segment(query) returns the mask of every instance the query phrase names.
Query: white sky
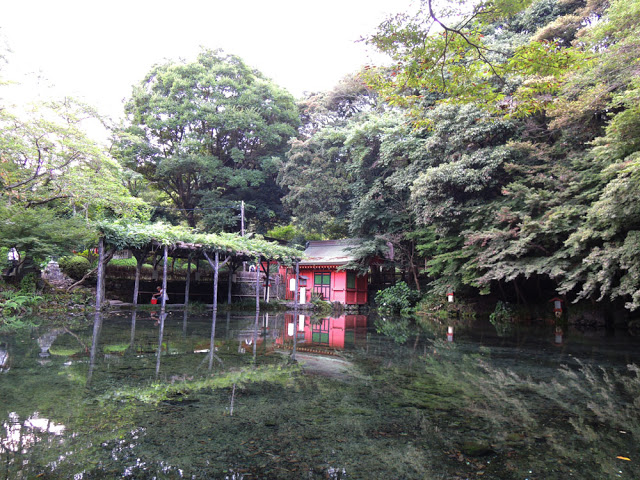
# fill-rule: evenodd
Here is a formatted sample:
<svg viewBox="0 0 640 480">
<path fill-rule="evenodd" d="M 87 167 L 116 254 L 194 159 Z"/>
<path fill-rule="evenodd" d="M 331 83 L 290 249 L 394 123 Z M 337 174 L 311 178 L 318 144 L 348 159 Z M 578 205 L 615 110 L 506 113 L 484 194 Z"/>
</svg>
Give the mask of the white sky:
<svg viewBox="0 0 640 480">
<path fill-rule="evenodd" d="M 138 83 L 154 64 L 170 59 L 194 59 L 201 47 L 222 48 L 226 53 L 235 54 L 299 98 L 304 92 L 330 89 L 343 76 L 374 60 L 363 43 L 354 43 L 358 38 L 372 31 L 388 15 L 406 10 L 412 0 L 325 0 L 321 2 L 300 0 L 110 0 L 0 0 L 0 38 L 9 46 L 8 64 L 0 68 L 0 77 L 21 82 L 31 95 L 76 96 L 97 107 L 100 112 L 116 119 L 122 116 L 122 101 L 130 95 L 132 85 Z M 18 93 L 7 95 L 5 91 L 0 97 L 15 103 L 23 100 Z"/>
</svg>

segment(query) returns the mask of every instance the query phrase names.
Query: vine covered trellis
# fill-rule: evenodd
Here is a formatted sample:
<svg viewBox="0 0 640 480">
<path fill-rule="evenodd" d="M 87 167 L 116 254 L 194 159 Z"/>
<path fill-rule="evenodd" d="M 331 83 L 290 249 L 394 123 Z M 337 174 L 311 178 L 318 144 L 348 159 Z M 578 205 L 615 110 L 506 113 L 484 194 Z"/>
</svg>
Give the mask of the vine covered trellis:
<svg viewBox="0 0 640 480">
<path fill-rule="evenodd" d="M 229 263 L 229 274 L 242 262 L 251 261 L 261 265 L 263 261 L 276 261 L 290 265 L 296 264 L 304 255 L 301 250 L 266 240 L 260 236 L 242 236 L 230 233 L 209 234 L 197 232 L 185 227 L 168 225 L 163 223 L 147 224 L 133 224 L 120 221 L 114 222 L 103 221 L 96 225 L 99 235 L 98 287 L 96 297 L 96 309 L 100 309 L 104 298 L 104 283 L 105 267 L 115 251 L 128 249 L 132 250 L 137 261 L 136 276 L 133 299 L 133 304 L 137 306 L 140 271 L 146 255 L 157 255 L 161 251 L 164 258 L 162 290 L 166 292 L 167 262 L 170 251 L 172 257 L 185 258 L 189 260 L 189 269 L 186 277 L 185 294 L 185 307 L 188 302 L 191 260 L 205 258 L 214 271 L 213 299 L 214 313 L 216 309 L 219 267 Z M 256 308 L 259 309 L 259 274 L 256 274 Z M 161 308 L 164 314 L 165 299 L 163 294 Z M 229 303 L 231 295 L 229 282 Z"/>
<path fill-rule="evenodd" d="M 150 248 L 154 246 L 167 246 L 175 250 L 183 250 L 185 254 L 193 250 L 210 253 L 218 252 L 227 256 L 242 257 L 246 259 L 256 259 L 263 258 L 288 263 L 292 263 L 303 256 L 303 252 L 295 248 L 284 246 L 266 240 L 259 236 L 242 236 L 232 233 L 209 234 L 196 232 L 188 228 L 168 225 L 163 223 L 147 224 L 134 224 L 119 222 L 99 222 L 97 226 L 98 232 L 105 242 L 105 246 L 117 250 Z"/>
</svg>

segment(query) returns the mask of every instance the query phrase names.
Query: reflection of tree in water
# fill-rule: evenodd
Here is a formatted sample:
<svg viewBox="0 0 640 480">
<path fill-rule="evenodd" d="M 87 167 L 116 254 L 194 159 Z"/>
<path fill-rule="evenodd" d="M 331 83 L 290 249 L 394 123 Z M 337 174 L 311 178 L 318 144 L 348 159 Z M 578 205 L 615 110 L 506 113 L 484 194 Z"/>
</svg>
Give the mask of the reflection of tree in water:
<svg viewBox="0 0 640 480">
<path fill-rule="evenodd" d="M 7 343 L 2 343 L 0 346 L 0 373 L 6 372 L 10 369 L 11 365 L 11 357 L 9 353 L 9 349 Z"/>
<path fill-rule="evenodd" d="M 63 435 L 65 429 L 65 425 L 57 424 L 46 418 L 41 418 L 37 412 L 25 419 L 21 419 L 17 413 L 11 412 L 3 423 L 0 433 L 0 462 L 3 466 L 5 478 L 28 478 L 22 475 L 29 470 L 30 449 L 36 444 L 49 441 L 54 437 Z"/>
<path fill-rule="evenodd" d="M 556 472 L 568 476 L 579 470 L 583 478 L 611 478 L 636 467 L 626 460 L 640 455 L 637 443 L 640 436 L 640 369 L 631 364 L 625 372 L 578 362 L 570 367 L 565 365 L 537 370 L 532 366 L 529 373 L 499 366 L 489 357 L 458 356 L 454 347 L 448 349 L 444 343 L 436 342 L 433 356 L 427 357 L 427 372 L 432 378 L 431 389 L 412 383 L 406 394 L 416 404 L 445 407 L 449 411 L 448 424 L 456 427 L 457 447 L 464 450 L 468 444 L 492 453 L 494 468 L 504 469 L 502 475 L 526 475 L 529 470 L 540 472 Z M 433 393 L 443 395 L 434 402 Z"/>
<path fill-rule="evenodd" d="M 25 419 L 21 421 L 17 413 L 11 412 L 8 416 L 8 420 L 2 423 L 4 434 L 0 440 L 0 453 L 14 452 L 15 453 L 25 453 L 28 448 L 45 437 L 47 434 L 60 435 L 65 431 L 65 426 L 57 424 L 46 418 L 40 418 L 37 412 Z"/>
</svg>

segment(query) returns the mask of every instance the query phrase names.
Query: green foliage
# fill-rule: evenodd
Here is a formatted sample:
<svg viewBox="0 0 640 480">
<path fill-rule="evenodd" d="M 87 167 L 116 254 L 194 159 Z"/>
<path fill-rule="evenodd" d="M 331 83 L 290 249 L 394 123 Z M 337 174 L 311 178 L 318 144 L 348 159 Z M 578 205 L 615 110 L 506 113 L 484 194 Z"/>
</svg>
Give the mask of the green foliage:
<svg viewBox="0 0 640 480">
<path fill-rule="evenodd" d="M 490 322 L 496 329 L 499 336 L 508 335 L 518 323 L 526 319 L 527 311 L 521 306 L 512 304 L 508 302 L 498 301 L 494 310 L 489 317 Z"/>
<path fill-rule="evenodd" d="M 489 318 L 492 324 L 501 323 L 508 323 L 513 322 L 515 315 L 515 311 L 514 306 L 510 304 L 502 301 L 498 301 L 494 310 L 491 314 Z"/>
<path fill-rule="evenodd" d="M 123 164 L 141 174 L 147 181 L 165 193 L 191 227 L 200 224 L 210 230 L 238 230 L 239 201 L 244 199 L 257 224 L 268 225 L 282 215 L 280 201 L 281 192 L 275 183 L 275 158 L 282 155 L 290 137 L 295 136 L 299 122 L 297 109 L 292 96 L 272 83 L 256 70 L 249 67 L 238 57 L 224 54 L 220 51 L 203 50 L 194 62 L 170 62 L 155 66 L 135 88 L 125 108 L 129 120 L 127 128 L 117 132 L 116 154 Z"/>
<path fill-rule="evenodd" d="M 58 262 L 60 267 L 64 273 L 75 280 L 79 280 L 91 269 L 91 265 L 85 257 L 77 255 L 73 255 L 60 258 Z"/>
<path fill-rule="evenodd" d="M 308 241 L 329 239 L 319 233 L 311 232 L 302 229 L 292 224 L 274 227 L 267 232 L 266 236 L 277 239 L 286 241 L 291 245 L 303 245 Z"/>
<path fill-rule="evenodd" d="M 32 313 L 42 299 L 42 297 L 32 292 L 14 291 L 9 289 L 0 291 L 0 331 L 11 331 L 25 327 L 28 327 L 33 325 L 25 316 Z"/>
<path fill-rule="evenodd" d="M 149 246 L 153 243 L 164 245 L 174 245 L 180 242 L 185 243 L 196 244 L 212 251 L 218 251 L 224 254 L 245 255 L 255 259 L 261 257 L 289 262 L 297 258 L 301 258 L 303 254 L 300 250 L 270 242 L 257 235 L 251 237 L 228 233 L 212 234 L 202 234 L 187 228 L 167 225 L 162 223 L 148 224 L 135 224 L 124 222 L 105 222 L 97 223 L 97 228 L 104 236 L 106 243 L 117 250 L 122 250 L 128 248 L 140 248 Z"/>
<path fill-rule="evenodd" d="M 33 273 L 29 273 L 23 277 L 20 281 L 20 286 L 19 291 L 23 294 L 34 294 L 36 291 L 37 282 L 36 279 L 36 275 Z"/>
<path fill-rule="evenodd" d="M 382 315 L 401 314 L 408 314 L 419 299 L 419 295 L 416 291 L 411 289 L 405 282 L 401 281 L 394 285 L 378 292 L 375 297 L 375 301 L 379 311 Z"/>
<path fill-rule="evenodd" d="M 110 260 L 109 265 L 125 267 L 131 267 L 136 268 L 137 266 L 137 261 L 134 257 L 127 259 L 114 259 Z"/>
<path fill-rule="evenodd" d="M 8 206 L 0 204 L 0 245 L 10 248 L 14 247 L 19 251 L 24 253 L 23 261 L 28 258 L 38 263 L 42 262 L 48 258 L 68 254 L 72 248 L 76 248 L 91 241 L 94 234 L 91 229 L 87 228 L 86 221 L 80 217 L 71 217 L 60 215 L 57 211 L 43 206 L 28 208 L 17 205 Z"/>
<path fill-rule="evenodd" d="M 0 109 L 0 149 L 3 153 L 3 160 L 0 166 L 0 195 L 11 206 L 28 209 L 41 206 L 55 207 L 68 214 L 79 209 L 86 216 L 102 218 L 107 216 L 116 215 L 143 219 L 147 216 L 144 203 L 132 197 L 121 183 L 119 167 L 108 155 L 103 147 L 90 138 L 81 128 L 81 122 L 91 119 L 103 121 L 92 108 L 66 97 L 62 102 L 50 102 L 19 113 L 12 113 L 9 108 Z"/>
<path fill-rule="evenodd" d="M 299 371 L 299 366 L 266 366 L 235 370 L 211 377 L 172 384 L 164 383 L 156 383 L 146 388 L 122 388 L 106 395 L 106 399 L 110 401 L 133 398 L 146 403 L 156 404 L 164 400 L 178 397 L 185 394 L 197 392 L 204 389 L 216 389 L 231 388 L 235 385 L 239 388 L 244 388 L 253 383 L 268 382 L 287 386 Z"/>
</svg>

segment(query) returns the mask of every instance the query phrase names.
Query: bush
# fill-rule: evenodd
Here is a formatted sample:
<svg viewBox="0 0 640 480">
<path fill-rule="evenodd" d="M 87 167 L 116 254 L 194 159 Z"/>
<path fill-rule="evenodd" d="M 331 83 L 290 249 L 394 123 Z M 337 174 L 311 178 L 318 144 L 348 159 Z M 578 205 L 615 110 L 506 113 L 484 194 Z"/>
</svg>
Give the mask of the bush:
<svg viewBox="0 0 640 480">
<path fill-rule="evenodd" d="M 36 290 L 37 283 L 36 281 L 36 277 L 34 273 L 29 273 L 23 277 L 20 282 L 20 293 L 27 294 L 33 294 Z"/>
<path fill-rule="evenodd" d="M 411 308 L 415 305 L 419 298 L 419 293 L 411 289 L 406 283 L 402 281 L 393 286 L 380 291 L 376 294 L 375 301 L 380 311 L 385 314 L 410 313 Z"/>
<path fill-rule="evenodd" d="M 130 267 L 136 268 L 137 266 L 137 262 L 136 258 L 131 258 L 127 259 L 114 259 L 110 260 L 109 265 L 113 266 Z"/>
<path fill-rule="evenodd" d="M 80 256 L 75 255 L 61 258 L 58 263 L 59 263 L 60 267 L 65 274 L 75 280 L 79 280 L 90 270 L 91 266 L 87 258 Z"/>
</svg>

